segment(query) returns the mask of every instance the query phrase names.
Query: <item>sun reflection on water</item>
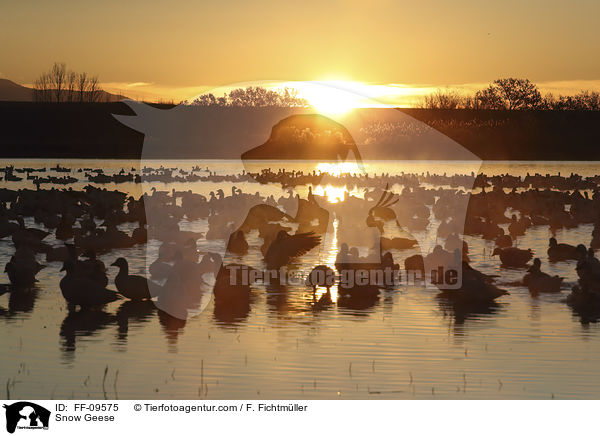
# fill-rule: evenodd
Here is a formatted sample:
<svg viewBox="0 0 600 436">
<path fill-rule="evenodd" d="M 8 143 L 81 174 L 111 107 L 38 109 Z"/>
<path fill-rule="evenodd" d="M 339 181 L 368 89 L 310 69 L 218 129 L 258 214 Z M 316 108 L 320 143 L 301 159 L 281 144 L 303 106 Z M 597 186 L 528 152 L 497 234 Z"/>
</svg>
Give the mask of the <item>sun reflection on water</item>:
<svg viewBox="0 0 600 436">
<path fill-rule="evenodd" d="M 337 203 L 345 200 L 346 186 L 339 186 L 335 187 L 331 185 L 327 185 L 324 187 L 321 185 L 317 185 L 314 189 L 314 195 L 326 198 L 329 203 Z"/>
</svg>

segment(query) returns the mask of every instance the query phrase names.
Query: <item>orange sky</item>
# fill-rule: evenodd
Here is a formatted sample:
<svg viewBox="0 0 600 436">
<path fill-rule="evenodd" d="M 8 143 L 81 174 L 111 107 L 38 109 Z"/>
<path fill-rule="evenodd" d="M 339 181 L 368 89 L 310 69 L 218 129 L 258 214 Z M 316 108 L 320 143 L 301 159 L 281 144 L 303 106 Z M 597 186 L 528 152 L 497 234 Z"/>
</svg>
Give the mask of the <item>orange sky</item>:
<svg viewBox="0 0 600 436">
<path fill-rule="evenodd" d="M 106 86 L 164 97 L 172 94 L 176 100 L 193 95 L 208 87 L 253 80 L 352 80 L 375 84 L 402 84 L 425 87 L 486 83 L 498 77 L 513 76 L 526 77 L 539 83 L 585 84 L 600 78 L 600 29 L 596 22 L 600 14 L 600 2 L 596 0 L 577 0 L 566 2 L 555 0 L 504 1 L 496 3 L 468 0 L 414 2 L 386 0 L 356 1 L 352 0 L 287 2 L 257 0 L 253 2 L 229 1 L 206 3 L 195 1 L 116 1 L 90 2 L 59 0 L 51 2 L 39 1 L 0 3 L 0 75 L 20 83 L 30 83 L 55 61 L 64 61 L 73 69 L 97 74 Z"/>
</svg>

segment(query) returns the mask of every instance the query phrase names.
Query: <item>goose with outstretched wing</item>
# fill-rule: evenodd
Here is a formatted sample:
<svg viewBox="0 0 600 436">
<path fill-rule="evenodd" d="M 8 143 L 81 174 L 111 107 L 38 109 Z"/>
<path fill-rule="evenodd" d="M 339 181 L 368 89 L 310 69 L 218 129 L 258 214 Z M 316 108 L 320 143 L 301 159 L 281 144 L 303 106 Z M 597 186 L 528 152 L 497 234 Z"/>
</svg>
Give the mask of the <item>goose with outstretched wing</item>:
<svg viewBox="0 0 600 436">
<path fill-rule="evenodd" d="M 303 255 L 321 243 L 321 237 L 311 232 L 291 235 L 281 229 L 267 250 L 264 258 L 266 266 L 271 269 L 276 269 L 288 264 L 294 259 Z"/>
</svg>

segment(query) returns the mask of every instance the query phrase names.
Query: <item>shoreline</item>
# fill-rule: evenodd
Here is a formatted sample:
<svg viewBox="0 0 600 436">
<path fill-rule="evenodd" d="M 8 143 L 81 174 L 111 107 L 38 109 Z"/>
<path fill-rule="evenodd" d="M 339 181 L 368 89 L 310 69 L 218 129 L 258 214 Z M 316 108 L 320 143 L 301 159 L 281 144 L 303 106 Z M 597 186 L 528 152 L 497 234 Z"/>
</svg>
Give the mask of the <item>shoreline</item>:
<svg viewBox="0 0 600 436">
<path fill-rule="evenodd" d="M 484 161 L 539 161 L 546 162 L 569 161 L 600 161 L 600 111 L 519 111 L 415 109 L 397 109 L 405 114 L 429 126 L 453 140 Z M 3 121 L 3 127 L 0 131 L 0 158 L 73 159 L 142 159 L 145 135 L 119 122 L 113 115 L 135 116 L 133 110 L 123 102 L 111 103 L 38 103 L 1 101 L 0 106 L 0 117 Z M 290 108 L 253 108 L 197 107 L 198 116 L 204 117 L 208 129 L 213 124 L 223 126 L 243 120 L 252 123 L 264 114 L 281 119 L 289 114 Z M 249 148 L 247 144 L 238 144 L 222 147 L 218 145 L 209 147 L 170 148 L 151 157 L 162 160 L 167 159 L 187 160 L 240 159 L 241 154 Z M 153 105 L 154 110 L 167 112 L 173 105 Z M 375 156 L 374 160 L 390 160 L 383 156 Z M 408 161 L 417 161 L 420 159 L 404 159 Z"/>
</svg>

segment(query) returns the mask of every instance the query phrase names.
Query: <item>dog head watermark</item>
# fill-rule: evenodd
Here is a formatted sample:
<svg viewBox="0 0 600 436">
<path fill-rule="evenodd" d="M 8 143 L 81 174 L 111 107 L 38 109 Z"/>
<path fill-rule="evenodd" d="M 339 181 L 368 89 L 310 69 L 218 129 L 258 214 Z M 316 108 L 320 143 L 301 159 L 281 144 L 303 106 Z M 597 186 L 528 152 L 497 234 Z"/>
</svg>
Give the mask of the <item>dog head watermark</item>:
<svg viewBox="0 0 600 436">
<path fill-rule="evenodd" d="M 160 309 L 182 320 L 205 309 L 212 298 L 227 301 L 245 294 L 253 284 L 283 279 L 288 285 L 306 285 L 314 268 L 322 264 L 334 271 L 334 282 L 343 287 L 369 286 L 398 287 L 417 281 L 443 289 L 458 289 L 462 283 L 462 265 L 465 255 L 462 238 L 469 200 L 481 160 L 458 143 L 402 111 L 360 94 L 348 99 L 350 91 L 325 84 L 312 84 L 332 98 L 331 105 L 314 105 L 273 82 L 233 85 L 201 95 L 166 110 L 139 102 L 126 101 L 135 116 L 114 116 L 129 127 L 144 133 L 142 182 L 148 244 L 146 262 L 152 278 L 151 291 Z M 456 162 L 460 162 L 461 173 L 455 175 Z M 452 186 L 440 187 L 453 177 Z"/>
</svg>

